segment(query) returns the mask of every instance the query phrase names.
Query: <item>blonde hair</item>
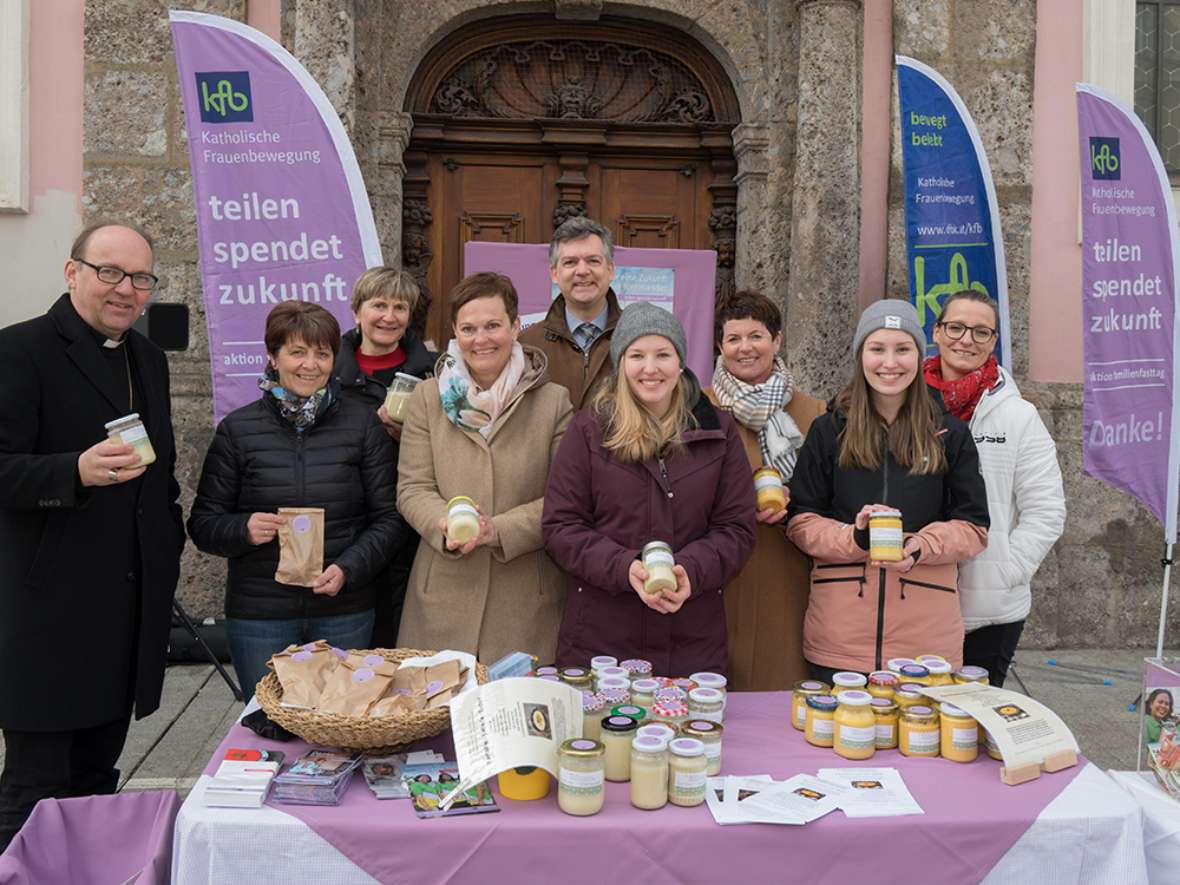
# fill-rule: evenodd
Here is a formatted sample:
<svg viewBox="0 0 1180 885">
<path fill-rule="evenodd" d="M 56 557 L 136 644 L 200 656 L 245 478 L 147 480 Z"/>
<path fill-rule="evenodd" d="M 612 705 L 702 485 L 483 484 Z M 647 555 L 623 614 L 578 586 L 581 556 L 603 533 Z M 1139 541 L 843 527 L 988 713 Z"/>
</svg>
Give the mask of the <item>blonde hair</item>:
<svg viewBox="0 0 1180 885">
<path fill-rule="evenodd" d="M 917 475 L 943 473 L 947 464 L 944 448 L 938 438 L 942 429 L 941 417 L 924 381 L 921 367 L 907 390 L 905 399 L 893 423 L 887 426 L 873 406 L 870 388 L 863 369 L 863 342 L 856 354 L 856 370 L 848 383 L 838 395 L 835 402 L 837 409 L 846 415 L 847 421 L 839 436 L 837 463 L 842 468 L 880 469 L 883 459 L 881 440 L 884 434 L 887 450 L 900 465 Z"/>
<path fill-rule="evenodd" d="M 351 308 L 354 313 L 359 312 L 362 305 L 367 301 L 380 296 L 388 297 L 395 302 L 405 303 L 412 315 L 417 305 L 420 295 L 420 289 L 413 276 L 408 272 L 390 267 L 375 267 L 364 271 L 357 280 L 351 295 Z"/>
<path fill-rule="evenodd" d="M 604 447 L 618 460 L 626 462 L 640 462 L 658 457 L 663 452 L 675 452 L 683 447 L 682 433 L 697 423 L 688 406 L 688 383 L 683 375 L 678 379 L 668 411 L 661 417 L 654 416 L 634 397 L 624 373 L 616 370 L 610 381 L 599 386 L 591 401 L 591 408 L 604 427 Z"/>
</svg>

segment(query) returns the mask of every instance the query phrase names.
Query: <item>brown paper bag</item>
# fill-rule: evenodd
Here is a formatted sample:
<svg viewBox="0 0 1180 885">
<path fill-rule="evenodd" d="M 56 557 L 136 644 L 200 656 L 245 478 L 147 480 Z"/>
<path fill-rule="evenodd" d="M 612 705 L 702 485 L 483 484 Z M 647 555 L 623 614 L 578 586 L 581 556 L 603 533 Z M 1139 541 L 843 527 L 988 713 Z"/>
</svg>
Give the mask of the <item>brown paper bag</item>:
<svg viewBox="0 0 1180 885">
<path fill-rule="evenodd" d="M 338 658 L 327 643 L 322 640 L 301 646 L 292 645 L 282 652 L 273 655 L 268 663 L 275 671 L 283 688 L 282 706 L 310 709 L 315 709 L 329 674 L 337 667 Z"/>
<path fill-rule="evenodd" d="M 316 707 L 321 712 L 352 716 L 363 716 L 367 714 L 371 705 L 387 692 L 397 668 L 396 663 L 385 661 L 368 666 L 355 667 L 342 660 L 326 680 L 323 692 Z"/>
<path fill-rule="evenodd" d="M 312 508 L 281 507 L 277 514 L 287 518 L 277 531 L 280 548 L 280 559 L 274 578 L 278 583 L 296 586 L 311 587 L 323 571 L 324 527 L 324 508 Z"/>
</svg>

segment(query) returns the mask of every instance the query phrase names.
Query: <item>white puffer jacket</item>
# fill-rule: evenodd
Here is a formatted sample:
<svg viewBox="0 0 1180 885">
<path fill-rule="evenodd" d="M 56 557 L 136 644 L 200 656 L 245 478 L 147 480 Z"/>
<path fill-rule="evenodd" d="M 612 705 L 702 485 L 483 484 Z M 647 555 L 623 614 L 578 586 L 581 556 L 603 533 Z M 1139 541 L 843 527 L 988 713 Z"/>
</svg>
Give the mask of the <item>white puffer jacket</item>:
<svg viewBox="0 0 1180 885">
<path fill-rule="evenodd" d="M 1000 380 L 980 399 L 969 425 L 975 440 L 986 485 L 991 523 L 986 551 L 959 565 L 959 584 L 963 620 L 967 632 L 987 625 L 1011 623 L 1027 618 L 1031 605 L 1030 579 L 1063 531 L 1066 512 L 1062 479 L 1055 444 L 1034 406 L 1022 398 L 1010 374 L 1000 367 Z"/>
</svg>

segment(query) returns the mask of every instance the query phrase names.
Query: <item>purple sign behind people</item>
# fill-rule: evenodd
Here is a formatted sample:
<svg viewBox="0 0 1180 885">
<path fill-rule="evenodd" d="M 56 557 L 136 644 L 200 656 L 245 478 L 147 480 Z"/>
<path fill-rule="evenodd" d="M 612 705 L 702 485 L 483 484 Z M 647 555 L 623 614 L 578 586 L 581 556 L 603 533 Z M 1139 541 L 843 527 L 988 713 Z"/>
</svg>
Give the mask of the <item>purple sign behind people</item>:
<svg viewBox="0 0 1180 885">
<path fill-rule="evenodd" d="M 257 380 L 267 366 L 263 337 L 267 313 L 282 301 L 298 299 L 320 304 L 350 327 L 349 299 L 353 282 L 365 269 L 382 263 L 372 212 L 352 147 L 337 115 L 321 89 L 297 60 L 271 38 L 239 22 L 211 15 L 173 11 L 170 16 L 188 139 L 212 374 L 215 421 L 258 396 Z"/>
<path fill-rule="evenodd" d="M 1175 543 L 1180 442 L 1175 424 L 1176 364 L 1178 333 L 1176 306 L 1176 213 L 1165 169 L 1152 139 L 1136 115 L 1114 97 L 1091 85 L 1077 84 L 1082 201 L 1084 381 L 1083 446 L 1085 472 L 1139 498 L 1164 525 L 1167 543 Z"/>
</svg>

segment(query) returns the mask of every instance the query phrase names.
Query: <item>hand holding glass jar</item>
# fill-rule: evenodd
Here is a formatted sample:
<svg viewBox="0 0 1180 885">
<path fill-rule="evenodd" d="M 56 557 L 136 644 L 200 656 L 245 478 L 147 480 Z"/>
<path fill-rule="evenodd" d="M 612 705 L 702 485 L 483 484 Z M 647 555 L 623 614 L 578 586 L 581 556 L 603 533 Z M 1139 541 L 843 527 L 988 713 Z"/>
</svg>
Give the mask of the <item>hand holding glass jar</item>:
<svg viewBox="0 0 1180 885">
<path fill-rule="evenodd" d="M 444 537 L 444 543 L 447 550 L 464 556 L 481 546 L 495 546 L 499 543 L 498 534 L 492 519 L 484 515 L 479 505 L 466 496 L 458 496 L 447 501 L 447 515 L 439 519 L 438 526 Z"/>
<path fill-rule="evenodd" d="M 677 582 L 676 591 L 663 590 L 656 593 L 645 592 L 644 585 L 649 575 L 642 562 L 636 560 L 631 563 L 629 571 L 629 581 L 632 588 L 648 607 L 660 613 L 669 614 L 676 613 L 691 594 L 691 585 L 687 574 L 682 565 L 676 564 L 671 567 L 671 571 Z"/>
</svg>

